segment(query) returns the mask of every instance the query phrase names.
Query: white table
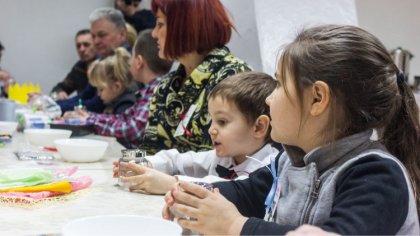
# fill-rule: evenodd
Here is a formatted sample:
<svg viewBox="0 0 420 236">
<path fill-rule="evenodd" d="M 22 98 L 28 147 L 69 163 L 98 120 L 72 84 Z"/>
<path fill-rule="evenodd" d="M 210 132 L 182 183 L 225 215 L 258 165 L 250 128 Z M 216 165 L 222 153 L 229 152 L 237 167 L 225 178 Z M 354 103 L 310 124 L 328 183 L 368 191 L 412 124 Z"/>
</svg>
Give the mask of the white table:
<svg viewBox="0 0 420 236">
<path fill-rule="evenodd" d="M 102 139 L 109 142 L 110 146 L 105 155 L 99 162 L 93 163 L 67 163 L 58 158 L 50 165 L 41 165 L 34 161 L 20 161 L 14 156 L 13 152 L 22 147 L 25 143 L 23 134 L 17 132 L 13 137 L 13 141 L 0 148 L 0 168 L 42 167 L 48 169 L 61 169 L 73 166 L 78 166 L 78 170 L 73 176 L 90 176 L 93 180 L 92 184 L 88 189 L 83 190 L 72 199 L 62 202 L 56 202 L 45 204 L 41 204 L 37 207 L 23 208 L 0 205 L 0 235 L 38 235 L 59 234 L 63 225 L 73 220 L 84 217 L 100 215 L 117 214 L 128 214 L 145 216 L 160 217 L 162 208 L 164 203 L 163 196 L 149 195 L 137 193 L 133 193 L 120 189 L 115 185 L 117 181 L 112 176 L 112 162 L 118 158 L 120 151 L 123 147 L 113 138 L 104 137 L 95 135 L 89 135 L 82 138 Z"/>
</svg>

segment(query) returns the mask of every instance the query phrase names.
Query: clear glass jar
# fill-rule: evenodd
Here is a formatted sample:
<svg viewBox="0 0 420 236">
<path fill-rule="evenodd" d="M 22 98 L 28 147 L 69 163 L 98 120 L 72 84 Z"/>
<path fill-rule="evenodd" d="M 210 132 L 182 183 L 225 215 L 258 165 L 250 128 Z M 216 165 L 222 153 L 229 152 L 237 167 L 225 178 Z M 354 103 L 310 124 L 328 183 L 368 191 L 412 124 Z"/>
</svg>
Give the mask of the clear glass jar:
<svg viewBox="0 0 420 236">
<path fill-rule="evenodd" d="M 121 150 L 122 156 L 123 157 L 119 158 L 119 163 L 118 168 L 119 166 L 118 173 L 119 178 L 118 181 L 118 185 L 122 187 L 127 187 L 127 184 L 126 184 L 121 181 L 121 177 L 127 177 L 135 175 L 135 173 L 127 168 L 123 166 L 121 166 L 121 163 L 132 163 L 148 167 L 150 166 L 150 162 L 145 158 L 146 154 L 147 153 L 143 150 L 139 149 L 123 149 L 125 150 Z"/>
</svg>

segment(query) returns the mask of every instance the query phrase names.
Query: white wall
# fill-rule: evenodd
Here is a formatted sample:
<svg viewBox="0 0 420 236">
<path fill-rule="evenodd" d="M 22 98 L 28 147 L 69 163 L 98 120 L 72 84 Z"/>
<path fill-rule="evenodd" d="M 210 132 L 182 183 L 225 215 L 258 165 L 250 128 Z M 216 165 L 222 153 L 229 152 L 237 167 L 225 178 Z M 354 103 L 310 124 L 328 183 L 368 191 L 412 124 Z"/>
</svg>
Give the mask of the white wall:
<svg viewBox="0 0 420 236">
<path fill-rule="evenodd" d="M 414 56 L 410 62 L 409 75 L 409 83 L 413 85 L 414 75 L 420 76 L 420 0 L 404 0 L 400 1 L 392 0 L 356 0 L 356 5 L 360 26 L 377 36 L 389 50 L 401 47 L 409 50 Z"/>
<path fill-rule="evenodd" d="M 227 9 L 233 19 L 234 24 L 237 31 L 233 33 L 232 38 L 228 45 L 227 45 L 230 49 L 234 55 L 246 61 L 254 70 L 261 71 L 262 69 L 261 59 L 258 35 L 256 23 L 256 19 L 254 9 L 254 0 L 221 0 Z"/>
<path fill-rule="evenodd" d="M 88 16 L 94 9 L 104 6 L 113 6 L 113 0 L 8 0 L 0 0 L 0 40 L 6 48 L 0 65 L 12 74 L 19 83 L 28 82 L 39 83 L 43 92 L 48 93 L 55 84 L 64 78 L 72 66 L 78 59 L 74 44 L 74 35 L 80 28 L 89 28 Z M 223 0 L 235 23 L 238 33 L 234 33 L 231 41 L 228 45 L 236 56 L 243 58 L 256 70 L 261 70 L 259 50 L 252 4 L 252 0 Z M 142 0 L 142 7 L 150 9 L 150 0 Z"/>
<path fill-rule="evenodd" d="M 260 48 L 262 61 L 263 71 L 272 75 L 275 73 L 276 60 L 283 45 L 289 42 L 295 37 L 297 32 L 305 27 L 328 23 L 357 25 L 357 21 L 356 10 L 354 0 L 301 0 L 297 1 L 285 0 L 265 0 L 263 1 L 254 1 L 257 26 L 260 43 Z"/>
<path fill-rule="evenodd" d="M 76 32 L 80 29 L 90 27 L 88 19 L 89 14 L 97 7 L 107 6 L 111 6 L 112 0 L 37 0 L 0 0 L 0 40 L 6 49 L 3 56 L 1 64 L 2 68 L 9 71 L 19 83 L 26 82 L 30 82 L 39 83 L 43 92 L 49 92 L 56 83 L 64 78 L 78 58 L 75 47 L 74 38 Z"/>
</svg>

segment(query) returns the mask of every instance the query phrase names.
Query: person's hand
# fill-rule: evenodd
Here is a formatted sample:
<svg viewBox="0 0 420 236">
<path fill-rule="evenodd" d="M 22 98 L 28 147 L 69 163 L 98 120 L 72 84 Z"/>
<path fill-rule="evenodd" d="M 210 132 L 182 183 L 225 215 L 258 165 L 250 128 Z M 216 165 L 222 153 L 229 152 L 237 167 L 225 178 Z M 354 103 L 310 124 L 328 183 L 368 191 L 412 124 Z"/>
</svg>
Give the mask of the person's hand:
<svg viewBox="0 0 420 236">
<path fill-rule="evenodd" d="M 89 113 L 87 112 L 82 111 L 76 112 L 72 111 L 68 111 L 63 114 L 62 119 L 77 118 L 81 119 L 85 119 L 89 117 Z"/>
<path fill-rule="evenodd" d="M 65 91 L 61 91 L 57 93 L 56 100 L 63 100 L 68 98 L 68 95 Z"/>
<path fill-rule="evenodd" d="M 121 162 L 119 165 L 134 173 L 132 176 L 125 177 L 121 177 L 121 182 L 130 184 L 129 190 L 134 191 L 139 190 L 154 194 L 164 194 L 172 188 L 173 184 L 177 182 L 177 178 L 154 169 L 132 163 L 125 163 Z"/>
<path fill-rule="evenodd" d="M 3 86 L 3 88 L 6 94 L 7 94 L 9 93 L 8 88 L 9 90 L 9 85 L 13 85 L 14 84 L 14 80 L 10 73 L 6 71 L 2 70 L 0 70 L 0 82 L 2 82 Z"/>
<path fill-rule="evenodd" d="M 0 70 L 0 81 L 1 81 L 5 84 L 6 88 L 9 83 L 9 81 L 12 77 L 10 73 L 6 71 L 2 70 Z"/>
<path fill-rule="evenodd" d="M 62 119 L 77 118 L 78 118 L 76 113 L 73 111 L 68 111 L 64 113 L 62 117 Z"/>
<path fill-rule="evenodd" d="M 212 192 L 196 184 L 184 182 L 179 182 L 179 189 L 174 189 L 171 194 L 175 201 L 171 207 L 175 211 L 182 215 L 188 216 L 190 220 L 183 218 L 179 218 L 177 222 L 181 226 L 203 234 L 230 235 L 239 235 L 247 219 L 247 218 L 241 215 L 235 206 L 222 195 L 221 195 L 216 187 Z M 169 206 L 171 201 L 170 196 L 165 196 L 166 205 Z M 219 213 L 223 211 L 223 215 Z"/>
<path fill-rule="evenodd" d="M 41 92 L 30 92 L 26 95 L 28 95 L 27 103 L 30 104 L 32 104 L 33 101 L 44 94 L 40 93 Z"/>
<path fill-rule="evenodd" d="M 36 97 L 42 96 L 42 93 L 38 92 L 32 92 L 28 93 L 28 102 L 29 102 L 33 99 L 38 98 Z"/>
<path fill-rule="evenodd" d="M 28 95 L 29 99 L 31 99 L 42 95 L 42 93 L 38 92 L 29 92 Z"/>
<path fill-rule="evenodd" d="M 113 164 L 113 178 L 118 178 L 119 176 L 119 163 L 118 161 L 114 161 Z"/>
<path fill-rule="evenodd" d="M 81 110 L 77 110 L 77 112 L 75 112 L 78 118 L 85 119 L 86 119 L 90 116 L 89 113 L 89 112 Z"/>
<path fill-rule="evenodd" d="M 172 193 L 173 193 L 174 190 L 178 189 L 178 187 L 179 187 L 178 182 L 173 185 L 171 190 L 170 190 L 166 193 L 164 198 L 165 204 L 164 208 L 162 210 L 162 218 L 166 219 L 167 220 L 173 221 L 175 217 L 174 216 L 171 212 L 169 208 L 172 207 L 175 201 L 175 200 Z"/>
<path fill-rule="evenodd" d="M 338 234 L 333 233 L 325 231 L 318 227 L 310 225 L 302 225 L 296 229 L 287 233 L 286 236 L 338 236 Z"/>
</svg>

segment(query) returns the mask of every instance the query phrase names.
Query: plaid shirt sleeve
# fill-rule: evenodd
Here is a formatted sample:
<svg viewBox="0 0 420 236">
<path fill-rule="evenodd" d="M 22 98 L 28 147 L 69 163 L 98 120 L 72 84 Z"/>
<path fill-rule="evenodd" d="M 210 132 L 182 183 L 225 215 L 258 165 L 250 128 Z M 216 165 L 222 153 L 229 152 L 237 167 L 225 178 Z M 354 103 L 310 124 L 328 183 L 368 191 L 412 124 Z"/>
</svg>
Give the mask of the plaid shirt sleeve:
<svg viewBox="0 0 420 236">
<path fill-rule="evenodd" d="M 100 135 L 115 137 L 132 147 L 138 146 L 143 135 L 146 124 L 148 120 L 149 110 L 149 106 L 153 93 L 154 89 L 158 83 L 156 79 L 138 91 L 140 97 L 136 104 L 129 108 L 124 112 L 120 114 L 101 114 L 91 113 L 87 121 L 93 125 L 94 123 L 95 131 Z"/>
</svg>

